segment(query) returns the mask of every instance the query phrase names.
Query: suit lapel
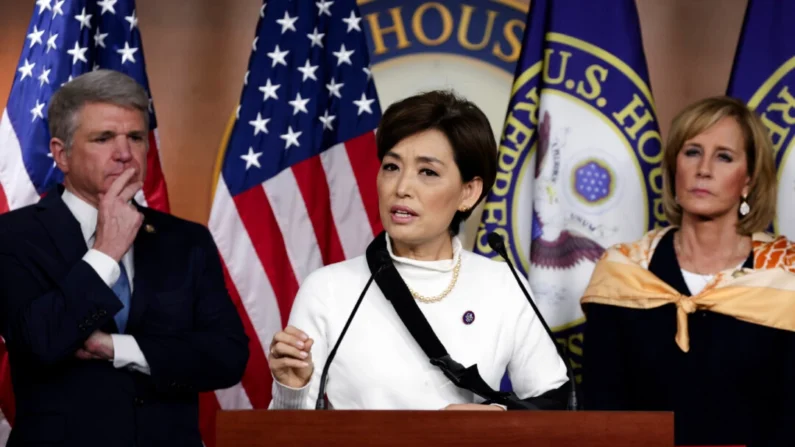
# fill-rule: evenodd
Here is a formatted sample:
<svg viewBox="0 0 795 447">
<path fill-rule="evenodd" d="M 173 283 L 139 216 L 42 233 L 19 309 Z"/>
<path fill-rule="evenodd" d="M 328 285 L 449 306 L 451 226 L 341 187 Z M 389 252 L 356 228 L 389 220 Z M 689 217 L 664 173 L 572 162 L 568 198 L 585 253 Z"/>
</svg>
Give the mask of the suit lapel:
<svg viewBox="0 0 795 447">
<path fill-rule="evenodd" d="M 144 215 L 144 220 L 133 243 L 133 263 L 134 267 L 133 290 L 127 333 L 135 329 L 140 323 L 141 318 L 154 295 L 154 282 L 157 278 L 159 262 L 152 262 L 158 258 L 158 235 L 152 223 L 147 209 L 136 205 Z"/>
<path fill-rule="evenodd" d="M 35 216 L 45 229 L 51 239 L 63 261 L 62 265 L 71 266 L 80 261 L 88 250 L 79 223 L 61 198 L 63 186 L 50 190 L 36 206 L 39 211 Z M 127 333 L 137 326 L 156 288 L 153 284 L 158 274 L 157 267 L 158 263 L 152 261 L 158 258 L 158 235 L 150 220 L 149 210 L 136 204 L 137 209 L 144 214 L 144 220 L 133 244 L 133 261 L 134 267 L 133 288 Z M 100 329 L 109 333 L 119 332 L 113 319 Z"/>
<path fill-rule="evenodd" d="M 71 266 L 78 262 L 88 250 L 79 223 L 61 198 L 63 188 L 59 186 L 49 191 L 47 195 L 36 205 L 39 212 L 35 215 L 52 240 L 65 264 Z"/>
<path fill-rule="evenodd" d="M 48 233 L 63 261 L 64 268 L 69 269 L 82 259 L 88 250 L 80 225 L 78 221 L 63 201 L 61 196 L 64 190 L 61 184 L 46 193 L 48 194 L 36 205 L 39 210 L 36 217 Z M 113 318 L 99 329 L 108 333 L 117 333 L 118 329 Z"/>
</svg>

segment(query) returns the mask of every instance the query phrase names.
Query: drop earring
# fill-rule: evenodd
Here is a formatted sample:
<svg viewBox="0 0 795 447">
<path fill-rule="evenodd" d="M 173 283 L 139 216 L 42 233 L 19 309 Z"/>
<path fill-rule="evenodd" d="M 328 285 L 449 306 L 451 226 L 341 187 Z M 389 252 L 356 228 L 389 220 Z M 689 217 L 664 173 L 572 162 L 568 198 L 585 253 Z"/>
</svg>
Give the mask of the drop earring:
<svg viewBox="0 0 795 447">
<path fill-rule="evenodd" d="M 747 201 L 747 195 L 744 194 L 739 208 L 739 212 L 742 216 L 746 216 L 750 211 L 750 206 Z"/>
</svg>

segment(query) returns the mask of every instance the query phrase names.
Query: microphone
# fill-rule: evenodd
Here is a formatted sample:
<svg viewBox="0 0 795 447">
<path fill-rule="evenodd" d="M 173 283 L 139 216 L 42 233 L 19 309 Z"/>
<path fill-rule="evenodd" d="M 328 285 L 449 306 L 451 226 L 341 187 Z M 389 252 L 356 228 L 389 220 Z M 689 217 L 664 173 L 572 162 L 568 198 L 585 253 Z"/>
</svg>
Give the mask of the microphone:
<svg viewBox="0 0 795 447">
<path fill-rule="evenodd" d="M 578 403 L 575 378 L 569 360 L 567 353 L 563 351 L 556 341 L 554 336 L 527 289 L 525 288 L 508 256 L 503 237 L 495 232 L 491 232 L 487 237 L 488 245 L 504 259 L 508 265 L 514 277 L 538 318 L 542 324 L 547 334 L 552 341 L 565 365 L 570 384 L 570 390 L 567 405 L 568 409 L 577 411 L 578 407 Z"/>
<path fill-rule="evenodd" d="M 343 328 L 334 346 L 327 357 L 320 379 L 319 391 L 315 408 L 317 410 L 325 410 L 326 408 L 324 396 L 325 396 L 326 381 L 330 366 L 343 339 L 366 293 L 376 276 L 385 268 L 390 264 L 382 262 L 380 266 L 370 277 L 356 302 L 354 307 Z M 383 262 L 383 255 L 388 256 L 387 252 L 380 256 Z"/>
</svg>

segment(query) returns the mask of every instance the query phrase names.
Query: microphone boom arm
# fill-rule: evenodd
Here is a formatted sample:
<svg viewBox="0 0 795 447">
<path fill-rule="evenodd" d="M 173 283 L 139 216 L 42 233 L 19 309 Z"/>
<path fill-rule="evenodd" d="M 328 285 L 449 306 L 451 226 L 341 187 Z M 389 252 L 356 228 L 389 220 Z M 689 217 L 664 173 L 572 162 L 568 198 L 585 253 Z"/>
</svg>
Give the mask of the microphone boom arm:
<svg viewBox="0 0 795 447">
<path fill-rule="evenodd" d="M 570 384 L 570 391 L 567 405 L 570 410 L 578 410 L 578 405 L 575 377 L 567 354 L 557 343 L 553 333 L 534 302 L 532 296 L 525 287 L 508 256 L 504 241 L 502 236 L 492 231 L 487 238 L 489 246 L 501 256 L 508 265 L 514 277 L 542 325 L 564 363 L 566 368 Z"/>
</svg>

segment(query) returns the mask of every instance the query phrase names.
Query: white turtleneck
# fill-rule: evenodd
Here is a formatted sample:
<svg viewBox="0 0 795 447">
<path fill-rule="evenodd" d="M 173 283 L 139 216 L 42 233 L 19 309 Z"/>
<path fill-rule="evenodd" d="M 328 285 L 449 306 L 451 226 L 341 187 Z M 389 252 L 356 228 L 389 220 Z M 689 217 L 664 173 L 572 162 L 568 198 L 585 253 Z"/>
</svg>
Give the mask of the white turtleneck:
<svg viewBox="0 0 795 447">
<path fill-rule="evenodd" d="M 411 289 L 424 296 L 436 296 L 446 289 L 452 278 L 454 265 L 461 258 L 460 277 L 449 295 L 437 303 L 417 303 L 439 339 L 453 358 L 464 366 L 476 363 L 483 379 L 494 389 L 498 389 L 507 368 L 513 388 L 520 398 L 534 397 L 561 386 L 567 381 L 565 366 L 513 277 L 507 265 L 464 250 L 458 238 L 453 239 L 453 259 L 436 261 L 419 261 L 395 256 L 387 239 L 387 247 L 398 272 Z M 433 365 L 405 327 L 390 303 L 374 282 L 366 294 L 330 367 L 326 391 L 331 405 L 334 409 L 441 409 L 450 404 L 483 402 L 481 398 L 468 391 L 458 388 Z M 329 350 L 333 347 L 370 274 L 365 256 L 321 268 L 309 275 L 301 286 L 292 308 L 289 324 L 303 331 L 315 341 L 311 351 L 315 368 L 309 383 L 301 389 L 288 388 L 274 380 L 271 409 L 313 409 L 319 389 L 319 378 Z M 468 311 L 474 312 L 474 322 L 465 325 L 463 316 Z"/>
</svg>

